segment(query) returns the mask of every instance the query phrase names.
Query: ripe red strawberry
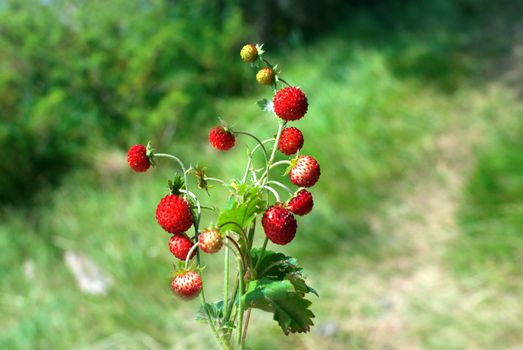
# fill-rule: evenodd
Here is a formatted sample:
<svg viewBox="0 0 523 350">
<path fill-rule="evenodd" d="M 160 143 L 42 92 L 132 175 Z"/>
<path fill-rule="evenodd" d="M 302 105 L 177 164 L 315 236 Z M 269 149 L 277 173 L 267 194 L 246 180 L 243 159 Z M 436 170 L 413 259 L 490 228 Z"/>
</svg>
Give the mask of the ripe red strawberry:
<svg viewBox="0 0 523 350">
<path fill-rule="evenodd" d="M 293 87 L 286 87 L 276 92 L 273 99 L 274 111 L 278 117 L 285 120 L 292 121 L 297 120 L 303 117 L 307 111 L 308 107 L 308 103 L 307 99 L 305 95 L 299 88 Z"/>
<path fill-rule="evenodd" d="M 187 231 L 191 226 L 193 222 L 193 218 L 188 201 L 178 195 L 170 194 L 162 198 L 157 207 L 156 212 L 156 218 L 161 227 L 169 233 L 178 234 Z"/>
<path fill-rule="evenodd" d="M 304 141 L 303 135 L 300 130 L 294 127 L 288 127 L 290 128 L 285 128 L 282 132 L 278 143 L 278 147 L 281 152 L 286 155 L 291 155 L 295 153 L 302 148 Z"/>
<path fill-rule="evenodd" d="M 208 138 L 211 145 L 216 149 L 223 151 L 227 151 L 235 145 L 235 136 L 226 128 L 222 126 L 217 126 L 210 130 Z"/>
<path fill-rule="evenodd" d="M 292 183 L 298 186 L 303 187 L 310 187 L 314 185 L 318 180 L 321 174 L 320 167 L 318 163 L 313 157 L 309 156 L 299 156 L 295 163 L 291 168 L 290 173 L 290 179 Z"/>
<path fill-rule="evenodd" d="M 243 61 L 246 62 L 251 63 L 255 61 L 258 56 L 258 51 L 255 45 L 251 44 L 248 44 L 243 46 L 240 52 L 240 56 Z"/>
<path fill-rule="evenodd" d="M 223 241 L 222 236 L 217 229 L 212 229 L 210 230 L 205 230 L 200 233 L 198 238 L 199 244 L 200 249 L 205 252 L 209 254 L 213 254 L 219 251 L 223 245 Z"/>
<path fill-rule="evenodd" d="M 273 243 L 281 245 L 287 244 L 293 240 L 295 236 L 297 228 L 297 222 L 292 214 L 280 204 L 275 204 L 275 205 L 266 210 L 262 218 L 262 225 L 266 235 Z"/>
<path fill-rule="evenodd" d="M 200 276 L 198 273 L 191 271 L 187 271 L 176 274 L 173 279 L 170 286 L 173 293 L 184 299 L 192 299 L 197 296 L 200 292 L 202 288 L 202 281 Z"/>
<path fill-rule="evenodd" d="M 186 234 L 174 234 L 171 238 L 169 242 L 169 248 L 172 254 L 177 258 L 181 260 L 186 260 L 187 256 L 193 245 L 192 241 L 189 238 Z M 193 251 L 191 257 L 192 259 L 197 251 Z"/>
<path fill-rule="evenodd" d="M 264 67 L 257 72 L 256 77 L 257 82 L 262 85 L 269 85 L 274 83 L 275 79 L 274 72 L 272 68 L 268 67 Z"/>
<path fill-rule="evenodd" d="M 287 205 L 288 209 L 295 214 L 302 216 L 308 214 L 312 210 L 313 206 L 313 199 L 312 195 L 308 190 L 302 189 L 298 194 L 289 201 Z"/>
<path fill-rule="evenodd" d="M 150 168 L 151 164 L 150 160 L 147 154 L 147 150 L 146 146 L 139 144 L 133 146 L 129 148 L 127 160 L 130 166 L 135 172 L 146 172 Z"/>
</svg>

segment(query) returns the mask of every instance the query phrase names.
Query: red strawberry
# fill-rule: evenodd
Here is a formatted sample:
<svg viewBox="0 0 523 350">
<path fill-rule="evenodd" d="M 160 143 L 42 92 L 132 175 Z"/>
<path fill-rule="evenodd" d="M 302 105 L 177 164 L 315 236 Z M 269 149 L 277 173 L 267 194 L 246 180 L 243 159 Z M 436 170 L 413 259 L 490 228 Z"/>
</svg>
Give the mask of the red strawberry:
<svg viewBox="0 0 523 350">
<path fill-rule="evenodd" d="M 278 143 L 278 147 L 281 152 L 286 155 L 291 155 L 295 153 L 302 148 L 304 141 L 303 135 L 300 130 L 294 127 L 288 127 L 290 128 L 285 128 L 282 132 Z"/>
<path fill-rule="evenodd" d="M 170 194 L 162 198 L 157 207 L 156 212 L 156 218 L 161 227 L 165 229 L 167 232 L 175 234 L 187 231 L 191 226 L 193 222 L 193 218 L 188 201 L 178 195 Z"/>
<path fill-rule="evenodd" d="M 222 126 L 217 126 L 210 130 L 208 138 L 211 145 L 216 149 L 223 151 L 227 151 L 235 145 L 235 136 L 226 128 Z"/>
<path fill-rule="evenodd" d="M 205 252 L 209 254 L 213 254 L 219 251 L 223 244 L 223 240 L 221 235 L 218 230 L 213 229 L 209 230 L 205 230 L 200 233 L 198 238 L 199 244 L 200 249 Z"/>
<path fill-rule="evenodd" d="M 174 234 L 171 238 L 169 242 L 169 248 L 172 254 L 177 258 L 181 260 L 186 260 L 187 256 L 193 245 L 192 241 L 189 238 L 186 234 Z M 193 251 L 191 257 L 192 259 L 197 251 Z"/>
<path fill-rule="evenodd" d="M 139 144 L 133 146 L 129 148 L 127 160 L 130 166 L 135 172 L 146 172 L 150 168 L 151 164 L 150 160 L 147 154 L 147 150 L 146 146 Z"/>
<path fill-rule="evenodd" d="M 302 216 L 308 214 L 312 210 L 313 206 L 313 199 L 312 195 L 308 190 L 302 189 L 298 194 L 289 201 L 287 205 L 288 209 L 295 214 Z"/>
<path fill-rule="evenodd" d="M 202 288 L 202 281 L 200 275 L 195 272 L 191 271 L 185 271 L 187 272 L 182 272 L 176 275 L 173 279 L 170 286 L 173 293 L 184 299 L 192 299 L 197 296 L 200 292 Z"/>
<path fill-rule="evenodd" d="M 290 179 L 292 183 L 298 186 L 303 187 L 310 187 L 314 185 L 318 180 L 321 174 L 320 167 L 318 163 L 313 157 L 309 156 L 299 156 L 295 162 L 295 165 L 291 167 L 290 174 Z"/>
<path fill-rule="evenodd" d="M 266 210 L 262 218 L 262 225 L 266 235 L 274 244 L 284 245 L 292 241 L 295 236 L 297 228 L 297 222 L 292 214 L 280 204 L 275 204 L 275 205 Z"/>
<path fill-rule="evenodd" d="M 278 117 L 285 120 L 292 121 L 297 120 L 303 117 L 307 111 L 308 107 L 307 99 L 305 95 L 299 88 L 293 87 L 286 87 L 276 92 L 273 99 L 274 111 Z"/>
<path fill-rule="evenodd" d="M 240 52 L 240 56 L 243 61 L 246 62 L 251 63 L 255 61 L 258 56 L 258 51 L 255 45 L 251 44 L 247 44 L 242 47 L 242 48 Z"/>
</svg>

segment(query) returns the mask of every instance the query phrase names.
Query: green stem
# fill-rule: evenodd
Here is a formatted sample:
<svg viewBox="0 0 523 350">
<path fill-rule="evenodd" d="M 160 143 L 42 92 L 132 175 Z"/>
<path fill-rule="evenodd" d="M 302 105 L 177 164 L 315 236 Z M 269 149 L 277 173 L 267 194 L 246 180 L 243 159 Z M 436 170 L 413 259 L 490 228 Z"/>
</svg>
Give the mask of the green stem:
<svg viewBox="0 0 523 350">
<path fill-rule="evenodd" d="M 199 244 L 198 242 L 192 246 L 187 255 L 184 266 L 186 270 L 188 268 L 188 264 L 195 250 L 198 248 Z"/>
<path fill-rule="evenodd" d="M 205 311 L 211 330 L 219 344 L 222 349 L 226 350 L 230 350 L 230 347 L 225 341 L 219 334 L 217 330 L 213 320 L 208 309 L 203 288 L 202 289 L 200 293 L 200 301 Z"/>
<path fill-rule="evenodd" d="M 277 133 L 271 154 L 271 155 L 268 162 L 268 166 L 266 170 L 257 183 L 262 184 L 263 179 L 269 180 L 269 173 L 270 167 L 274 159 L 277 147 L 282 131 L 286 124 L 286 121 L 281 120 L 283 121 L 280 121 Z"/>
<path fill-rule="evenodd" d="M 184 176 L 184 181 L 186 188 L 188 188 L 187 179 L 186 169 L 182 161 L 177 157 L 173 155 L 164 153 L 153 153 L 153 157 L 161 157 L 168 158 L 174 160 L 179 164 Z"/>
<path fill-rule="evenodd" d="M 218 182 L 226 186 L 227 186 L 227 183 L 224 181 L 218 178 L 210 177 L 205 177 L 204 180 L 207 181 L 213 181 Z"/>
<path fill-rule="evenodd" d="M 239 233 L 242 239 L 245 240 L 246 245 L 248 244 L 247 237 L 244 229 L 237 223 L 233 221 L 229 221 L 224 223 L 217 227 L 220 229 L 224 226 L 229 224 L 233 224 L 234 225 L 240 229 L 240 233 Z"/>
<path fill-rule="evenodd" d="M 250 319 L 252 308 L 250 308 L 247 310 L 247 314 L 246 318 L 245 323 L 242 340 L 242 350 L 245 346 L 246 344 L 246 340 L 248 329 Z"/>
<path fill-rule="evenodd" d="M 187 189 L 185 190 L 181 189 L 180 192 L 186 194 L 192 198 L 193 198 L 196 203 L 197 207 L 197 218 L 195 222 L 194 220 L 195 233 L 195 237 L 197 241 L 198 237 L 198 229 L 201 218 L 201 205 L 196 195 L 188 190 Z"/>
<path fill-rule="evenodd" d="M 243 267 L 246 268 L 244 254 L 243 256 L 242 251 L 240 247 L 236 241 L 231 237 L 229 236 L 225 236 L 232 242 L 235 247 L 238 253 L 237 257 L 241 258 L 242 264 Z"/>
<path fill-rule="evenodd" d="M 266 184 L 263 188 L 267 190 L 273 194 L 275 198 L 278 203 L 281 203 L 281 200 L 279 195 L 277 191 L 273 188 L 267 185 Z"/>
<path fill-rule="evenodd" d="M 223 314 L 227 314 L 228 301 L 229 277 L 229 248 L 227 247 L 225 248 L 224 273 L 224 303 L 223 305 L 224 309 Z"/>
<path fill-rule="evenodd" d="M 243 316 L 243 305 L 242 301 L 243 287 L 244 274 L 243 265 L 240 260 L 239 257 L 237 260 L 238 264 L 239 274 L 238 278 L 239 284 L 239 288 L 238 309 L 238 316 L 239 314 L 238 327 L 237 340 L 239 344 L 241 349 L 242 345 L 242 338 Z"/>
<path fill-rule="evenodd" d="M 248 246 L 249 252 L 252 248 L 254 237 L 256 225 L 256 217 L 252 224 L 250 228 L 249 229 L 248 237 L 249 247 Z"/>
<path fill-rule="evenodd" d="M 260 263 L 263 258 L 263 256 L 265 252 L 268 242 L 268 237 L 266 237 L 263 244 L 262 249 L 262 250 L 259 257 L 255 267 L 254 270 L 255 274 Z"/>
<path fill-rule="evenodd" d="M 285 80 L 279 77 L 278 76 L 278 81 L 281 81 L 282 82 L 289 87 L 291 87 L 291 84 L 290 84 Z"/>
<path fill-rule="evenodd" d="M 230 318 L 232 311 L 237 292 L 238 290 L 239 282 L 237 279 L 236 282 L 235 286 L 231 295 L 231 299 L 229 303 L 229 306 L 225 315 L 223 319 L 223 324 L 226 324 L 230 319 Z"/>
<path fill-rule="evenodd" d="M 248 132 L 242 131 L 234 131 L 235 134 L 242 134 L 250 137 L 257 141 L 258 145 L 262 148 L 265 158 L 267 164 L 268 161 L 268 154 L 265 148 L 264 144 L 259 138 L 252 134 Z"/>
<path fill-rule="evenodd" d="M 285 121 L 280 121 L 279 126 L 276 137 L 275 138 L 275 142 L 272 150 L 271 155 L 269 159 L 269 165 L 271 164 L 274 159 L 274 158 L 279 140 L 282 132 L 287 122 Z"/>
<path fill-rule="evenodd" d="M 225 350 L 230 350 L 230 347 L 219 334 L 217 330 L 213 319 L 211 316 L 205 296 L 203 287 L 200 292 L 200 302 L 202 306 L 205 311 L 206 316 L 211 329 L 220 346 Z M 194 226 L 195 236 L 198 237 L 199 231 L 199 219 L 193 219 Z M 200 252 L 198 249 L 197 254 L 197 266 L 201 266 Z M 194 245 L 197 246 L 197 244 Z"/>
<path fill-rule="evenodd" d="M 287 191 L 289 194 L 294 195 L 294 191 L 292 191 L 289 187 L 285 185 L 280 182 L 272 180 L 268 181 L 267 180 L 267 184 L 273 184 L 278 186 Z"/>
<path fill-rule="evenodd" d="M 245 183 L 246 179 L 247 181 L 247 176 L 251 168 L 252 160 L 252 152 L 248 152 L 248 160 L 244 174 L 242 178 L 241 183 Z"/>
<path fill-rule="evenodd" d="M 272 169 L 277 166 L 282 165 L 289 165 L 292 163 L 288 160 L 283 160 L 276 162 L 270 165 L 269 169 Z"/>
</svg>

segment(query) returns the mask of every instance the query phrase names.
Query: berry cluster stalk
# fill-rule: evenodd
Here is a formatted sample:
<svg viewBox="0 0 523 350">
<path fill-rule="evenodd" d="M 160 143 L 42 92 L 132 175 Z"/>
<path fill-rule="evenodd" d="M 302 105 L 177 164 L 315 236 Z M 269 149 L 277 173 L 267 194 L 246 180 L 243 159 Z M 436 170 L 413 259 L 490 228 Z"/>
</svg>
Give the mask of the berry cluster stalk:
<svg viewBox="0 0 523 350">
<path fill-rule="evenodd" d="M 247 153 L 246 169 L 240 179 L 224 180 L 206 175 L 205 168 L 187 166 L 177 157 L 171 154 L 155 152 L 150 145 L 136 145 L 129 148 L 128 159 L 130 167 L 137 172 L 146 172 L 160 158 L 166 158 L 175 162 L 181 171 L 169 182 L 170 193 L 161 199 L 156 209 L 156 219 L 160 226 L 170 234 L 169 249 L 178 260 L 171 283 L 171 291 L 182 299 L 189 300 L 199 296 L 201 305 L 196 319 L 208 323 L 221 349 L 245 349 L 252 310 L 256 309 L 272 313 L 284 334 L 309 332 L 314 315 L 309 309 L 311 302 L 305 298 L 308 293 L 318 294 L 305 283 L 302 269 L 292 257 L 267 249 L 269 241 L 277 245 L 286 245 L 295 239 L 298 225 L 295 215 L 302 216 L 311 212 L 313 205 L 313 195 L 306 189 L 315 185 L 320 176 L 320 166 L 312 156 L 299 154 L 304 144 L 304 138 L 301 131 L 295 127 L 287 127 L 288 123 L 301 119 L 308 111 L 308 100 L 300 88 L 291 86 L 288 82 L 282 79 L 280 71 L 266 59 L 261 45 L 247 44 L 240 51 L 241 59 L 257 70 L 256 79 L 259 84 L 271 86 L 274 90 L 272 101 L 262 100 L 257 103 L 263 110 L 279 117 L 276 135 L 263 140 L 250 132 L 235 129 L 225 124 L 211 128 L 208 139 L 211 146 L 220 152 L 234 149 L 237 137 L 246 136 L 256 143 Z M 203 286 L 203 253 L 216 254 L 223 248 L 224 254 L 223 299 L 210 303 L 206 299 Z M 196 178 L 196 185 L 210 195 L 210 181 L 226 188 L 230 194 L 228 204 L 220 209 L 201 205 L 198 195 L 189 188 L 188 177 L 192 173 Z M 265 237 L 260 248 L 254 248 L 257 221 L 260 217 Z M 202 210 L 214 211 L 218 217 L 202 230 Z M 287 167 L 284 175 L 289 175 L 287 184 L 277 180 L 273 173 L 281 166 Z M 262 152 L 264 158 L 260 168 L 255 159 L 256 152 Z M 237 269 L 229 265 L 233 254 Z M 278 149 L 284 159 L 276 160 Z M 187 233 L 192 225 L 194 230 L 193 236 Z M 229 285 L 231 276 L 235 276 L 233 286 Z M 270 155 L 267 150 L 268 144 L 272 146 Z M 278 83 L 283 86 L 278 90 Z"/>
</svg>

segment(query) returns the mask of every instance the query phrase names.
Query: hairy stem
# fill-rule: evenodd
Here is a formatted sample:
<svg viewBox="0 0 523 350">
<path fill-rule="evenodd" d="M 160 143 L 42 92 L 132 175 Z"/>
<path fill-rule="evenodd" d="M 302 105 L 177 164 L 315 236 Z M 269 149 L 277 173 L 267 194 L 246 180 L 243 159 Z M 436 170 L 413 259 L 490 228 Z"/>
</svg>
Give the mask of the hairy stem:
<svg viewBox="0 0 523 350">
<path fill-rule="evenodd" d="M 281 203 L 281 200 L 277 191 L 273 188 L 267 185 L 266 185 L 262 188 L 264 188 L 269 191 L 273 194 L 277 201 L 277 202 Z"/>
<path fill-rule="evenodd" d="M 241 134 L 249 136 L 255 140 L 257 141 L 258 145 L 262 148 L 265 158 L 266 164 L 268 161 L 268 154 L 265 148 L 264 144 L 259 138 L 252 134 L 248 132 L 242 131 L 234 131 L 234 133 L 239 134 Z"/>
<path fill-rule="evenodd" d="M 189 262 L 195 250 L 198 248 L 199 244 L 198 242 L 192 246 L 187 255 L 184 266 L 186 270 L 188 267 Z"/>
<path fill-rule="evenodd" d="M 292 163 L 288 160 L 283 160 L 276 162 L 270 165 L 269 169 L 272 169 L 277 166 L 282 165 L 289 165 Z"/>
<path fill-rule="evenodd" d="M 285 185 L 280 182 L 272 180 L 268 181 L 267 180 L 267 184 L 273 184 L 278 186 L 282 188 L 288 192 L 289 194 L 294 195 L 294 191 L 292 191 L 289 187 Z"/>
<path fill-rule="evenodd" d="M 224 316 L 227 312 L 228 303 L 229 283 L 229 248 L 225 246 L 224 259 L 224 287 L 223 312 Z"/>
<path fill-rule="evenodd" d="M 218 178 L 210 177 L 205 177 L 204 180 L 207 181 L 213 181 L 218 182 L 224 185 L 227 185 L 226 182 Z"/>
<path fill-rule="evenodd" d="M 268 166 L 263 174 L 258 181 L 259 184 L 264 184 L 263 181 L 264 180 L 268 181 L 269 179 L 269 174 L 270 168 L 274 159 L 279 140 L 282 132 L 287 122 L 283 120 L 279 122 L 279 125 L 277 133 L 271 154 L 271 155 L 268 162 Z"/>
<path fill-rule="evenodd" d="M 268 242 L 268 237 L 265 237 L 264 244 L 263 242 L 262 250 L 259 257 L 257 262 L 254 268 L 255 273 L 256 272 L 258 267 L 260 263 L 263 258 L 263 256 L 265 252 Z"/>
<path fill-rule="evenodd" d="M 242 343 L 243 347 L 246 345 L 246 341 L 248 329 L 251 313 L 252 309 L 250 307 L 247 311 L 244 328 L 242 339 Z"/>
<path fill-rule="evenodd" d="M 154 152 L 153 157 L 159 157 L 168 158 L 176 161 L 179 165 L 183 173 L 185 186 L 188 188 L 186 167 L 185 166 L 183 162 L 177 157 L 173 155 L 164 153 L 155 153 Z"/>
<path fill-rule="evenodd" d="M 243 316 L 243 307 L 242 298 L 243 292 L 244 272 L 243 265 L 240 260 L 239 257 L 237 260 L 238 264 L 238 268 L 239 272 L 238 276 L 239 286 L 238 291 L 239 289 L 238 308 L 238 316 L 239 314 L 238 327 L 237 340 L 240 347 L 241 349 L 242 347 L 242 338 Z"/>
<path fill-rule="evenodd" d="M 248 245 L 249 252 L 252 248 L 254 237 L 256 226 L 256 217 L 255 219 L 251 225 L 250 229 L 249 227 L 248 239 L 249 247 Z"/>
</svg>

